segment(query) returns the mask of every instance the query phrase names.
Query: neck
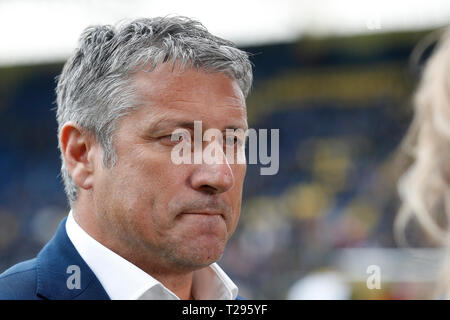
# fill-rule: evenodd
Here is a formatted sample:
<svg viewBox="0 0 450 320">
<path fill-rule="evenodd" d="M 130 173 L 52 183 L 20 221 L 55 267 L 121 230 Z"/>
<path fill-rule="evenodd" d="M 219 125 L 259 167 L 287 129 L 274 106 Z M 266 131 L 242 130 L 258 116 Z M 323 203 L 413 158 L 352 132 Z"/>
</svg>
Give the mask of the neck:
<svg viewBox="0 0 450 320">
<path fill-rule="evenodd" d="M 183 276 L 177 275 L 172 276 L 167 274 L 161 275 L 151 275 L 156 279 L 161 282 L 164 286 L 170 290 L 175 294 L 182 300 L 194 300 L 192 293 L 192 273 Z"/>
</svg>

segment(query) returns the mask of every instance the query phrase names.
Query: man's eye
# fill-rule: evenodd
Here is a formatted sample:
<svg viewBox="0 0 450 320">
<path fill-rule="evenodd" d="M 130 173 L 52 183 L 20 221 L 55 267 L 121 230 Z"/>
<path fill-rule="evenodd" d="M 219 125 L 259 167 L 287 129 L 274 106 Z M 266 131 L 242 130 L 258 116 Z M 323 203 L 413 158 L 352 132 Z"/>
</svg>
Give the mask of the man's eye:
<svg viewBox="0 0 450 320">
<path fill-rule="evenodd" d="M 167 135 L 159 138 L 160 142 L 167 145 L 174 145 L 182 141 L 183 139 L 183 137 L 181 136 L 177 136 Z"/>
<path fill-rule="evenodd" d="M 188 132 L 175 132 L 170 135 L 161 136 L 159 139 L 161 143 L 168 145 L 175 145 L 183 141 L 189 141 L 189 137 L 190 137 Z"/>
<path fill-rule="evenodd" d="M 179 142 L 183 140 L 185 137 L 183 135 L 177 134 L 178 135 L 173 135 L 169 136 L 171 141 L 175 142 Z"/>
</svg>

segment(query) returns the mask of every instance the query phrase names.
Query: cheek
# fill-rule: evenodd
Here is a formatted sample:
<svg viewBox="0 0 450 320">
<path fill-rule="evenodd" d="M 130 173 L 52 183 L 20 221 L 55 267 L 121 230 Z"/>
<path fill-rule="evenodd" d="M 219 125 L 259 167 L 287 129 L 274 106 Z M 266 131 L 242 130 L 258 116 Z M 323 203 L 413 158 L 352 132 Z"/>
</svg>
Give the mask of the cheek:
<svg viewBox="0 0 450 320">
<path fill-rule="evenodd" d="M 177 166 L 171 165 L 170 158 L 166 160 L 166 157 L 140 152 L 123 161 L 124 166 L 118 166 L 112 170 L 116 172 L 114 179 L 114 202 L 118 200 L 119 204 L 130 216 L 134 216 L 138 223 L 149 227 L 157 225 L 162 228 L 166 225 L 170 223 L 170 213 L 168 212 L 168 204 L 177 194 L 181 189 L 183 182 L 184 170 Z"/>
<path fill-rule="evenodd" d="M 113 212 L 117 219 L 127 220 L 142 214 L 144 208 L 148 208 L 152 200 L 152 195 L 151 191 L 155 189 L 148 182 L 152 180 L 148 178 L 145 168 L 137 163 L 119 158 L 115 166 L 108 169 L 102 169 L 100 173 L 94 190 L 96 195 L 95 196 L 98 202 L 103 202 L 99 205 L 104 208 L 107 212 Z"/>
<path fill-rule="evenodd" d="M 232 191 L 239 194 L 239 198 L 241 198 L 243 186 L 244 181 L 246 172 L 246 165 L 240 165 L 236 164 L 231 167 L 233 172 L 234 180 L 234 186 Z"/>
<path fill-rule="evenodd" d="M 131 166 L 121 167 L 118 166 L 113 168 L 103 182 L 104 187 L 100 195 L 105 214 L 111 225 L 118 229 L 124 235 L 128 237 L 132 235 L 132 239 L 148 239 L 145 241 L 156 242 L 158 230 L 163 230 L 168 223 L 164 216 L 164 207 L 162 204 L 161 194 L 152 184 L 152 178 L 145 169 Z"/>
<path fill-rule="evenodd" d="M 115 178 L 119 193 L 123 193 L 127 190 L 133 190 L 133 194 L 129 194 L 126 196 L 135 196 L 144 200 L 146 195 L 150 195 L 157 190 L 155 187 L 163 187 L 165 172 L 163 162 L 147 153 L 141 152 L 133 152 L 131 149 L 128 154 L 119 159 L 116 167 L 111 170 L 116 172 L 116 176 Z"/>
</svg>

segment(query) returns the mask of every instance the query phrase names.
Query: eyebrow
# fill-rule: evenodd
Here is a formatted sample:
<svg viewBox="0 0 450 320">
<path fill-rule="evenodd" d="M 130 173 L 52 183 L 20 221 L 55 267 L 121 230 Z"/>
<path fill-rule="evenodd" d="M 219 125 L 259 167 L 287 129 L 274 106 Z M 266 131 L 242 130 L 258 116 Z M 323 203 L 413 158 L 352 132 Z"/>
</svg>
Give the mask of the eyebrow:
<svg viewBox="0 0 450 320">
<path fill-rule="evenodd" d="M 184 120 L 166 119 L 164 118 L 159 120 L 158 120 L 153 124 L 149 127 L 148 132 L 155 133 L 164 130 L 168 128 L 184 128 L 192 130 L 194 130 L 194 120 L 190 121 Z M 242 129 L 245 131 L 247 127 L 247 126 L 246 122 L 245 125 L 233 125 L 227 126 L 221 131 L 228 129 L 234 129 L 232 130 Z"/>
<path fill-rule="evenodd" d="M 165 119 L 164 118 L 158 120 L 154 123 L 150 124 L 147 131 L 152 133 L 156 133 L 162 130 L 169 128 L 184 128 L 193 130 L 194 128 L 194 122 L 192 121 L 181 120 Z"/>
</svg>

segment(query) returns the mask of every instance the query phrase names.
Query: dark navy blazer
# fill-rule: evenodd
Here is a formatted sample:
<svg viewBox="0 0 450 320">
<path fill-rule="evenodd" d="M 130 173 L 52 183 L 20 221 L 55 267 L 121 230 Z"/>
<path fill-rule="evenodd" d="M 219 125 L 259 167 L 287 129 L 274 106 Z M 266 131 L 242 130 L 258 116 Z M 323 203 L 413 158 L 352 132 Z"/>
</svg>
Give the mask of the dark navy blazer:
<svg viewBox="0 0 450 320">
<path fill-rule="evenodd" d="M 109 297 L 93 272 L 79 254 L 68 237 L 65 226 L 66 217 L 60 224 L 55 235 L 38 254 L 36 258 L 17 264 L 10 268 L 0 275 L 0 299 L 16 299 L 29 300 L 52 299 L 61 299 L 65 300 L 78 299 L 88 300 L 92 299 L 99 300 L 104 300 L 109 299 Z M 73 272 L 68 267 L 72 265 L 77 265 L 80 269 L 80 288 L 68 289 L 67 281 Z"/>
<path fill-rule="evenodd" d="M 9 299 L 32 300 L 50 299 L 69 300 L 73 299 L 92 300 L 106 300 L 110 299 L 95 275 L 79 254 L 66 233 L 65 225 L 67 217 L 60 224 L 55 235 L 38 254 L 36 258 L 17 264 L 10 268 L 0 275 L 0 299 Z M 80 288 L 68 289 L 67 282 L 73 271 L 67 269 L 74 264 L 80 268 Z M 238 295 L 237 300 L 244 299 Z"/>
</svg>

